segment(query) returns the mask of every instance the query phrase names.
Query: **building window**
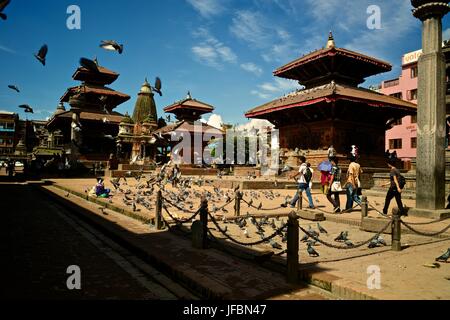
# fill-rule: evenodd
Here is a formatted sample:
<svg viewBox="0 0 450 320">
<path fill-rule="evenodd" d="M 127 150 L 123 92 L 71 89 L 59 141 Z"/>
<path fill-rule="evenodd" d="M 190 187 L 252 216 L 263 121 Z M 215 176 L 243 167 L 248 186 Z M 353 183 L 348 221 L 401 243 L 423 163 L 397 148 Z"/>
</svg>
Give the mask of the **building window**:
<svg viewBox="0 0 450 320">
<path fill-rule="evenodd" d="M 417 100 L 417 89 L 413 89 L 413 90 L 408 91 L 408 100 Z"/>
<path fill-rule="evenodd" d="M 414 124 L 412 123 L 417 123 L 417 115 L 413 115 L 412 117 L 411 115 L 411 123 Z"/>
<path fill-rule="evenodd" d="M 391 94 L 390 96 L 400 99 L 402 99 L 402 92 L 398 92 L 398 93 Z"/>
<path fill-rule="evenodd" d="M 389 142 L 389 149 L 402 149 L 402 139 L 390 139 Z"/>
<path fill-rule="evenodd" d="M 418 138 L 414 137 L 412 138 L 411 139 L 411 148 L 416 149 L 417 147 L 417 139 Z"/>
<path fill-rule="evenodd" d="M 416 67 L 411 68 L 411 78 L 415 78 L 418 77 L 418 66 L 414 66 Z"/>
</svg>

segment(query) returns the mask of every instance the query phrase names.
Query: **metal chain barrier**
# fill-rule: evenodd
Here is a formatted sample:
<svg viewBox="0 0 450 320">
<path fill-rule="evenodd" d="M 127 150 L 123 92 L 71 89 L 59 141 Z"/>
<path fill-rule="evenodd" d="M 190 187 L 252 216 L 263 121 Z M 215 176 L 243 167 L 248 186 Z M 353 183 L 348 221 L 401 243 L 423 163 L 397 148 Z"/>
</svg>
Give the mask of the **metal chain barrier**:
<svg viewBox="0 0 450 320">
<path fill-rule="evenodd" d="M 359 204 L 355 204 L 351 209 L 340 210 L 342 211 L 339 213 L 344 213 L 349 212 L 359 206 Z M 337 214 L 333 212 L 328 212 L 315 206 L 315 209 L 319 211 L 320 212 L 327 214 Z M 302 194 L 302 198 L 305 203 L 309 202 L 308 201 L 308 199 L 303 195 Z"/>
<path fill-rule="evenodd" d="M 369 206 L 370 207 L 375 210 L 375 212 L 381 216 L 386 219 L 391 219 L 381 211 L 379 210 L 373 205 L 368 201 L 367 202 Z"/>
<path fill-rule="evenodd" d="M 308 236 L 318 242 L 328 247 L 341 250 L 346 250 L 358 248 L 366 245 L 376 239 L 390 227 L 392 223 L 392 220 L 387 223 L 385 227 L 374 236 L 372 237 L 368 240 L 358 244 L 350 246 L 345 246 L 345 247 L 332 244 L 322 240 L 312 234 L 300 226 L 298 228 Z"/>
<path fill-rule="evenodd" d="M 214 209 L 213 211 L 214 213 L 223 209 L 227 206 L 231 204 L 235 199 L 236 198 L 233 198 L 231 199 L 222 206 Z"/>
<path fill-rule="evenodd" d="M 208 233 L 212 239 L 224 249 L 229 252 L 231 251 L 225 249 L 227 248 L 222 244 L 221 244 L 219 239 L 215 236 L 212 233 L 208 228 Z M 274 256 L 280 256 L 286 253 L 287 253 L 287 249 L 284 250 L 278 253 L 274 254 Z M 246 260 L 255 260 L 253 259 L 247 259 L 243 258 Z"/>
<path fill-rule="evenodd" d="M 435 220 L 427 222 L 417 223 L 408 223 L 408 225 L 427 225 L 436 223 L 448 220 L 449 218 L 450 220 L 450 217 L 446 217 L 448 218 L 442 218 Z"/>
<path fill-rule="evenodd" d="M 195 219 L 198 214 L 200 213 L 200 209 L 193 215 L 190 218 L 182 219 L 175 218 L 174 215 L 173 215 L 168 211 L 167 206 L 163 205 L 164 210 L 165 210 L 171 219 L 177 223 L 182 224 L 188 223 Z"/>
<path fill-rule="evenodd" d="M 283 208 L 284 207 L 280 206 L 272 208 L 262 208 L 260 209 L 243 198 L 242 197 L 242 201 L 251 207 L 255 209 L 257 209 L 263 211 L 271 211 Z"/>
<path fill-rule="evenodd" d="M 415 233 L 424 236 L 429 237 L 433 237 L 444 233 L 448 230 L 450 229 L 450 225 L 449 225 L 440 231 L 433 233 L 428 233 L 419 231 L 411 227 L 409 223 L 403 222 L 405 221 L 400 220 L 401 224 L 403 224 L 406 228 Z"/>
<path fill-rule="evenodd" d="M 240 241 L 233 238 L 224 230 L 223 230 L 213 216 L 208 212 L 209 217 L 210 216 L 211 220 L 217 228 L 226 238 L 235 243 L 240 245 L 247 246 L 252 246 L 261 244 L 266 242 L 274 238 L 278 235 L 286 228 L 288 224 L 286 223 L 281 227 L 278 229 L 271 235 L 261 240 L 249 243 L 245 243 Z"/>
<path fill-rule="evenodd" d="M 169 200 L 167 198 L 163 197 L 164 202 L 165 201 L 173 207 L 177 208 L 177 209 L 186 213 L 188 213 L 192 214 L 196 213 L 196 211 L 185 209 L 180 207 Z"/>
</svg>

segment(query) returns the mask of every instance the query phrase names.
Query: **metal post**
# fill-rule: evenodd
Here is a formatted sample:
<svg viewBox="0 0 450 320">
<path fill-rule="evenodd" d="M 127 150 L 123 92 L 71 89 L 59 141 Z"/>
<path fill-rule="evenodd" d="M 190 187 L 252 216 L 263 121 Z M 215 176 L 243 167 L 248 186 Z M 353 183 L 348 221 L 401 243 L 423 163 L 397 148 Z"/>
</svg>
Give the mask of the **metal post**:
<svg viewBox="0 0 450 320">
<path fill-rule="evenodd" d="M 401 227 L 400 218 L 401 218 L 399 209 L 394 207 L 393 212 L 392 235 L 392 250 L 395 251 L 400 251 L 402 250 L 401 245 Z"/>
<path fill-rule="evenodd" d="M 298 283 L 299 277 L 298 273 L 299 271 L 299 224 L 298 220 L 299 218 L 295 211 L 292 211 L 289 215 L 288 221 L 287 238 L 287 281 L 294 284 Z"/>
<path fill-rule="evenodd" d="M 207 247 L 207 240 L 208 220 L 208 202 L 205 195 L 203 195 L 201 200 L 200 217 L 200 221 L 202 225 L 202 249 L 206 249 Z"/>
<path fill-rule="evenodd" d="M 162 203 L 163 205 L 162 193 L 160 189 L 157 194 L 156 203 L 156 204 L 155 225 L 158 231 L 162 229 Z"/>
<path fill-rule="evenodd" d="M 240 210 L 241 206 L 242 194 L 240 191 L 236 191 L 235 196 L 235 216 L 240 216 Z"/>
<path fill-rule="evenodd" d="M 361 213 L 362 219 L 368 216 L 368 205 L 367 196 L 362 196 L 361 205 Z"/>
</svg>

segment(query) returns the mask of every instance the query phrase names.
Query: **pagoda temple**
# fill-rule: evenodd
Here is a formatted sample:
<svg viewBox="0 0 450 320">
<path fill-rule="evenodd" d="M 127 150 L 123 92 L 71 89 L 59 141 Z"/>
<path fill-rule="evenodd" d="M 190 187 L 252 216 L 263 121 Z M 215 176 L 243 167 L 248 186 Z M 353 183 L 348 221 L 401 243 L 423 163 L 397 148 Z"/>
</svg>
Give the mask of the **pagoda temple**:
<svg viewBox="0 0 450 320">
<path fill-rule="evenodd" d="M 121 122 L 119 133 L 117 139 L 117 143 L 119 158 L 123 160 L 129 160 L 134 163 L 140 163 L 142 164 L 156 161 L 156 147 L 155 145 L 156 139 L 152 134 L 158 127 L 156 106 L 151 86 L 146 79 L 140 90 L 135 106 L 132 118 L 127 113 Z"/>
<path fill-rule="evenodd" d="M 80 85 L 68 89 L 60 99 L 61 103 L 47 124 L 50 140 L 56 135 L 62 136 L 58 144 L 63 145 L 66 153 L 71 156 L 72 160 L 83 162 L 108 161 L 110 154 L 116 154 L 116 144 L 114 138 L 118 135 L 120 123 L 123 119 L 123 115 L 112 110 L 131 98 L 127 95 L 106 87 L 118 79 L 119 74 L 98 65 L 98 59 L 94 59 L 99 71 L 92 71 L 80 66 L 71 77 L 77 81 L 81 81 Z M 69 110 L 65 110 L 64 103 L 71 105 Z M 49 141 L 50 145 L 55 145 L 56 141 Z"/>
<path fill-rule="evenodd" d="M 216 134 L 215 138 L 223 137 L 223 131 L 200 121 L 202 115 L 210 113 L 214 111 L 214 107 L 208 104 L 192 98 L 192 97 L 189 91 L 186 98 L 164 108 L 164 112 L 174 114 L 177 120 L 177 121 L 157 130 L 155 134 L 163 139 L 163 141 L 167 141 L 167 145 L 164 146 L 165 151 L 171 151 L 180 141 L 172 141 L 172 137 L 174 133 L 189 133 L 191 142 L 190 155 L 186 157 L 183 156 L 185 149 L 178 155 L 184 159 L 190 158 L 190 163 L 182 163 L 180 164 L 192 165 L 202 165 L 202 154 L 196 154 L 194 147 L 196 139 L 201 139 L 202 143 L 202 151 L 207 145 L 209 141 L 203 141 L 203 134 L 207 132 L 212 135 Z M 201 129 L 199 133 L 195 131 L 196 125 Z"/>
<path fill-rule="evenodd" d="M 353 144 L 358 146 L 361 155 L 360 162 L 365 167 L 385 167 L 384 155 L 385 131 L 393 122 L 407 115 L 414 115 L 418 111 L 415 104 L 359 87 L 367 77 L 390 71 L 392 67 L 389 63 L 349 50 L 336 47 L 331 32 L 326 47 L 299 58 L 274 71 L 274 76 L 298 81 L 304 88 L 280 98 L 252 109 L 245 114 L 246 118 L 265 119 L 274 124 L 279 131 L 280 139 L 280 151 L 282 162 L 297 167 L 299 155 L 306 154 L 313 165 L 327 158 L 327 149 L 332 144 L 342 160 L 347 158 Z"/>
</svg>

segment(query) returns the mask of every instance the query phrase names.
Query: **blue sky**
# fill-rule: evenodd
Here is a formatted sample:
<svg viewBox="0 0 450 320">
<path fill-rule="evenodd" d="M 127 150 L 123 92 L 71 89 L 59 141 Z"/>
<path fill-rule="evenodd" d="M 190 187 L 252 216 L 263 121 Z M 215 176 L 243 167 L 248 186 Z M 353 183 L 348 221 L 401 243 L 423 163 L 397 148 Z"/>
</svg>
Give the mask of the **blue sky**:
<svg viewBox="0 0 450 320">
<path fill-rule="evenodd" d="M 120 73 L 120 77 L 111 87 L 132 96 L 131 100 L 115 109 L 120 112 L 132 112 L 138 91 L 146 76 L 151 81 L 159 75 L 163 82 L 163 97 L 155 96 L 159 114 L 162 115 L 162 108 L 185 97 L 189 89 L 193 97 L 216 106 L 216 112 L 227 123 L 247 123 L 243 112 L 294 90 L 298 86 L 295 82 L 276 79 L 272 75 L 272 70 L 298 57 L 325 45 L 329 30 L 333 30 L 337 46 L 365 53 L 390 62 L 394 67 L 392 72 L 368 79 L 365 86 L 399 75 L 401 58 L 404 53 L 419 49 L 421 45 L 421 23 L 411 15 L 410 0 L 172 0 L 160 1 L 138 0 L 119 1 L 113 0 L 12 0 L 5 11 L 10 19 L 0 22 L 0 110 L 19 111 L 21 118 L 26 118 L 16 106 L 26 103 L 34 107 L 37 113 L 30 118 L 46 119 L 56 109 L 59 99 L 68 87 L 78 85 L 71 78 L 80 57 L 97 57 L 101 65 Z M 368 5 L 378 5 L 381 10 L 382 29 L 372 31 L 366 27 Z M 67 7 L 74 4 L 81 8 L 81 30 L 70 30 L 66 28 Z M 99 41 L 113 39 L 125 45 L 124 54 L 120 55 L 99 48 Z M 49 46 L 46 68 L 39 64 L 33 55 L 44 42 Z M 450 14 L 443 21 L 445 38 L 450 38 Z M 22 91 L 19 95 L 6 87 L 16 83 Z"/>
</svg>

